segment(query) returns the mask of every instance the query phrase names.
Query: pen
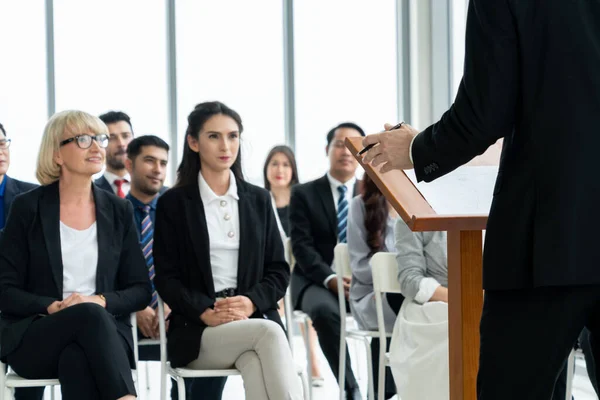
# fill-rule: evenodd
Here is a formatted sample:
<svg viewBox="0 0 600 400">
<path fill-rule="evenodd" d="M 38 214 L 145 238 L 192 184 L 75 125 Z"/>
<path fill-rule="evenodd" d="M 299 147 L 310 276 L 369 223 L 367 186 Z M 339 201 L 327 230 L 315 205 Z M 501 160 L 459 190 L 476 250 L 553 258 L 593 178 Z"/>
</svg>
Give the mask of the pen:
<svg viewBox="0 0 600 400">
<path fill-rule="evenodd" d="M 363 154 L 375 146 L 375 144 L 370 144 L 361 150 L 358 154 L 358 155 L 362 155 Z M 402 122 L 398 124 L 389 129 L 390 131 L 393 130 L 399 129 L 404 123 L 405 122 Z"/>
</svg>

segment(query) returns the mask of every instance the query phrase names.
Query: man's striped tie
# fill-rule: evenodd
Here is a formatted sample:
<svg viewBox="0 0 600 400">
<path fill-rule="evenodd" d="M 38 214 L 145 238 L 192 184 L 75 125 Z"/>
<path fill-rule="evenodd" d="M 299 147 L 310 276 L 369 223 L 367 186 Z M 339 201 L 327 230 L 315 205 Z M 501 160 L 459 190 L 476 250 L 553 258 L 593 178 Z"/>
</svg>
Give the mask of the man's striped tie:
<svg viewBox="0 0 600 400">
<path fill-rule="evenodd" d="M 337 225 L 338 243 L 346 243 L 347 218 L 348 214 L 348 202 L 346 198 L 347 187 L 344 185 L 340 185 L 337 189 L 340 195 L 338 202 L 337 213 Z"/>
<path fill-rule="evenodd" d="M 144 215 L 141 225 L 141 245 L 148 269 L 149 276 L 152 286 L 152 299 L 150 305 L 153 309 L 156 309 L 158 302 L 158 296 L 154 284 L 155 273 L 152 246 L 153 248 L 153 225 L 150 216 L 150 205 L 144 205 L 146 206 L 140 207 Z"/>
</svg>

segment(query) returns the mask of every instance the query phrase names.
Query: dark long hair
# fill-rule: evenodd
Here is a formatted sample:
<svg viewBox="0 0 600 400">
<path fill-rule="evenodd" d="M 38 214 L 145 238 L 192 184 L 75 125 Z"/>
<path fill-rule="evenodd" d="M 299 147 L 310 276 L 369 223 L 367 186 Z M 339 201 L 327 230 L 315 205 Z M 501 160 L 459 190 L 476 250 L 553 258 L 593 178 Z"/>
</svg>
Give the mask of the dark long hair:
<svg viewBox="0 0 600 400">
<path fill-rule="evenodd" d="M 292 175 L 290 183 L 290 187 L 300 182 L 299 181 L 296 161 L 295 156 L 293 151 L 290 147 L 283 145 L 279 145 L 271 149 L 266 159 L 263 169 L 264 185 L 265 189 L 269 191 L 271 190 L 271 185 L 267 178 L 267 174 L 268 166 L 271 160 L 276 154 L 280 153 L 284 154 L 287 158 L 291 166 L 292 170 Z"/>
<path fill-rule="evenodd" d="M 386 232 L 386 225 L 389 212 L 387 202 L 384 196 L 371 178 L 366 174 L 364 174 L 361 193 L 363 201 L 365 205 L 365 215 L 364 222 L 367 233 L 367 244 L 370 250 L 370 255 L 382 250 L 384 246 L 384 240 Z"/>
<path fill-rule="evenodd" d="M 177 171 L 177 179 L 175 187 L 190 185 L 195 184 L 198 178 L 198 174 L 201 168 L 201 164 L 199 154 L 191 149 L 188 144 L 187 137 L 190 136 L 198 140 L 200 132 L 207 121 L 212 117 L 216 115 L 225 115 L 233 119 L 237 123 L 240 136 L 243 130 L 242 120 L 238 113 L 217 100 L 212 102 L 207 102 L 196 105 L 194 109 L 188 116 L 188 125 L 184 142 L 183 155 L 182 160 Z M 237 157 L 231 168 L 237 180 L 243 181 L 241 145 Z"/>
</svg>

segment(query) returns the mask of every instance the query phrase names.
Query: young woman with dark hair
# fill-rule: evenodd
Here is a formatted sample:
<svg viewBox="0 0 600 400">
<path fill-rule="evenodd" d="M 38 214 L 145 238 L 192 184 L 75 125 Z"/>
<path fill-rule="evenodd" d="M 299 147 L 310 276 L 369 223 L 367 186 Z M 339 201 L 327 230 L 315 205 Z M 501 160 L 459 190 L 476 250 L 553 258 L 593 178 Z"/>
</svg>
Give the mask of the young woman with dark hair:
<svg viewBox="0 0 600 400">
<path fill-rule="evenodd" d="M 377 330 L 378 326 L 371 267 L 370 262 L 372 256 L 379 251 L 394 252 L 394 225 L 398 215 L 388 202 L 369 176 L 365 173 L 362 183 L 361 194 L 353 198 L 349 207 L 347 230 L 347 238 L 352 274 L 352 278 L 350 290 L 350 306 L 353 316 L 362 330 Z M 403 301 L 403 296 L 399 295 L 389 294 L 383 298 L 385 326 L 388 332 L 392 331 L 397 313 Z M 377 383 L 378 367 L 379 342 L 376 338 L 371 341 L 372 346 L 374 379 Z M 387 399 L 395 395 L 394 383 L 388 368 L 385 389 Z M 376 386 L 375 393 L 379 390 Z"/>
<path fill-rule="evenodd" d="M 159 198 L 154 236 L 155 285 L 159 294 L 172 309 L 168 337 L 168 357 L 173 367 L 185 366 L 194 369 L 216 369 L 237 368 L 241 371 L 247 398 L 260 400 L 301 399 L 302 391 L 290 350 L 277 309 L 277 301 L 283 297 L 288 284 L 290 272 L 284 253 L 269 193 L 244 181 L 241 166 L 240 139 L 243 129 L 241 118 L 236 112 L 220 102 L 198 104 L 189 116 L 182 162 L 179 166 L 177 184 Z"/>
</svg>

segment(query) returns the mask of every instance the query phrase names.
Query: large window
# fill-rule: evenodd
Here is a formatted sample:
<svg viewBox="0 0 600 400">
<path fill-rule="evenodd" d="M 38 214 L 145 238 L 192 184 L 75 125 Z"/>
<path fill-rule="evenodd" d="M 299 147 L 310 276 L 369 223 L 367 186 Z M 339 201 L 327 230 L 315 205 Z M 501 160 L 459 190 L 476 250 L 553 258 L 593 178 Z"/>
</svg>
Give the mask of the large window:
<svg viewBox="0 0 600 400">
<path fill-rule="evenodd" d="M 56 106 L 58 111 L 69 109 L 79 109 L 97 115 L 110 110 L 122 110 L 129 114 L 136 135 L 155 134 L 168 142 L 169 136 L 168 127 L 166 25 L 165 2 L 138 0 L 99 0 L 93 1 L 61 0 L 55 2 L 55 24 Z"/>
<path fill-rule="evenodd" d="M 325 152 L 327 132 L 338 123 L 348 121 L 357 122 L 368 134 L 381 130 L 385 122 L 396 123 L 397 105 L 396 31 L 395 0 L 382 0 L 370 2 L 355 0 L 303 0 L 294 3 L 295 52 L 296 71 L 296 147 L 300 179 L 304 181 L 318 177 L 327 171 L 328 163 Z"/>
<path fill-rule="evenodd" d="M 451 28 L 452 32 L 451 39 L 452 65 L 452 89 L 453 97 L 455 96 L 459 85 L 463 75 L 463 70 L 465 51 L 465 38 L 466 18 L 468 2 L 470 0 L 452 0 L 452 13 L 451 17 L 452 19 Z"/>
<path fill-rule="evenodd" d="M 178 71 L 179 142 L 183 143 L 187 126 L 187 116 L 196 104 L 206 101 L 219 100 L 235 110 L 241 115 L 245 130 L 241 137 L 244 171 L 248 180 L 262 186 L 262 167 L 267 154 L 272 146 L 284 143 L 283 42 L 282 8 L 281 1 L 264 1 L 258 2 L 243 0 L 200 1 L 192 0 L 178 0 L 176 4 Z"/>
<path fill-rule="evenodd" d="M 0 3 L 0 13 L 2 21 L 0 25 L 0 51 L 2 57 L 0 64 L 0 120 L 12 140 L 11 149 L 11 164 L 8 174 L 18 179 L 37 183 L 35 176 L 35 167 L 40 141 L 47 118 L 45 23 L 44 2 L 5 1 Z"/>
</svg>

